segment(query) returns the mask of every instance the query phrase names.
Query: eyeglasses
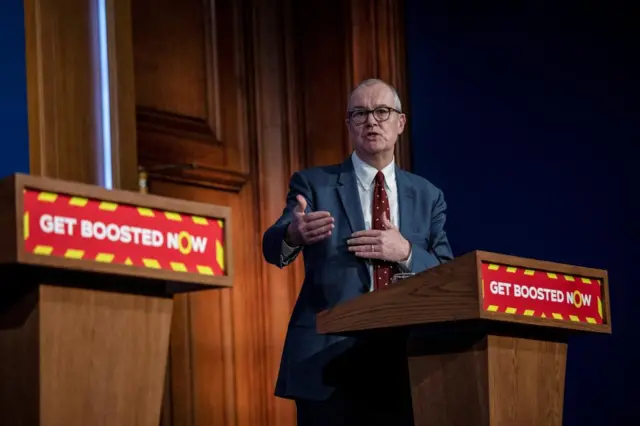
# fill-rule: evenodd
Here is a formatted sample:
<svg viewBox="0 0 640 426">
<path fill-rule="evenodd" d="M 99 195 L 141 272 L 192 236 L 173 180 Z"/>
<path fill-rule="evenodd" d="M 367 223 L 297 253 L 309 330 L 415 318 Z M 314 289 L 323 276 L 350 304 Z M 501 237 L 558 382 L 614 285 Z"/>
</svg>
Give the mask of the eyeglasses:
<svg viewBox="0 0 640 426">
<path fill-rule="evenodd" d="M 377 122 L 382 122 L 388 120 L 392 110 L 399 114 L 402 112 L 390 107 L 378 107 L 373 110 L 360 109 L 349 111 L 349 119 L 355 124 L 363 124 L 367 120 L 370 113 L 372 113 Z"/>
</svg>

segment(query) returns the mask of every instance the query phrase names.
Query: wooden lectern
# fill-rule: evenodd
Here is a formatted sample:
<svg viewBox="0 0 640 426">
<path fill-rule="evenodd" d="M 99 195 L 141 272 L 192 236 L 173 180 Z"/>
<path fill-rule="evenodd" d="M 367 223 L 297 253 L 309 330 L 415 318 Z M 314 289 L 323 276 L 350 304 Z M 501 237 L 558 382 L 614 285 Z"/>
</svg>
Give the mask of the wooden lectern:
<svg viewBox="0 0 640 426">
<path fill-rule="evenodd" d="M 573 333 L 611 333 L 607 271 L 480 251 L 475 251 L 394 284 L 382 290 L 367 294 L 319 314 L 316 325 L 321 333 L 351 335 L 397 332 L 405 336 L 415 426 L 445 426 L 562 426 L 567 346 L 568 336 Z"/>
<path fill-rule="evenodd" d="M 169 340 L 173 295 L 182 292 L 231 287 L 233 267 L 230 256 L 230 212 L 228 208 L 117 190 L 108 190 L 94 186 L 26 175 L 17 174 L 0 181 L 2 241 L 0 245 L 0 262 L 2 270 L 2 296 L 0 303 L 0 423 L 13 426 L 61 426 L 82 425 L 155 426 L 159 424 Z"/>
</svg>

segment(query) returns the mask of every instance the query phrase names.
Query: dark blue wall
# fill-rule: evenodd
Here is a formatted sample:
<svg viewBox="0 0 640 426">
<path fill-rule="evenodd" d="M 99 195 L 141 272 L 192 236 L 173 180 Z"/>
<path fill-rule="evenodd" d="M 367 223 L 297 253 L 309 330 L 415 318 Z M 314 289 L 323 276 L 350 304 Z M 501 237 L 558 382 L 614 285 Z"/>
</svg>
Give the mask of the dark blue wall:
<svg viewBox="0 0 640 426">
<path fill-rule="evenodd" d="M 449 206 L 447 228 L 456 255 L 476 249 L 482 249 L 609 270 L 614 335 L 576 338 L 570 341 L 566 390 L 565 425 L 629 425 L 638 420 L 638 358 L 630 346 L 638 336 L 640 288 L 635 260 L 640 256 L 636 200 L 640 180 L 635 169 L 638 134 L 634 121 L 638 121 L 638 54 L 630 12 L 621 3 L 603 2 L 606 6 L 588 8 L 581 2 L 561 10 L 555 3 L 541 1 L 431 2 L 408 0 L 406 17 L 409 67 L 410 130 L 413 144 L 413 169 L 443 189 Z"/>
<path fill-rule="evenodd" d="M 3 0 L 0 4 L 0 163 L 0 179 L 15 172 L 29 173 L 29 157 L 26 84 L 24 17 L 23 0 Z"/>
</svg>

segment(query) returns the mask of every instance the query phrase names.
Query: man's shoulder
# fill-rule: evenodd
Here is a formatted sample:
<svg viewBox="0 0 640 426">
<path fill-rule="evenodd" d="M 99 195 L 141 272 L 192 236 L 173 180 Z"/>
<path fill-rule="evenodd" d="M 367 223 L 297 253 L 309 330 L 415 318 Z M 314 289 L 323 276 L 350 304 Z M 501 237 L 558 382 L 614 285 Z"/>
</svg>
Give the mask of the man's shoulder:
<svg viewBox="0 0 640 426">
<path fill-rule="evenodd" d="M 440 193 L 442 192 L 441 188 L 440 188 L 428 179 L 422 176 L 403 169 L 399 169 L 397 173 L 401 173 L 410 184 L 414 187 L 420 190 L 425 191 L 429 193 Z"/>
</svg>

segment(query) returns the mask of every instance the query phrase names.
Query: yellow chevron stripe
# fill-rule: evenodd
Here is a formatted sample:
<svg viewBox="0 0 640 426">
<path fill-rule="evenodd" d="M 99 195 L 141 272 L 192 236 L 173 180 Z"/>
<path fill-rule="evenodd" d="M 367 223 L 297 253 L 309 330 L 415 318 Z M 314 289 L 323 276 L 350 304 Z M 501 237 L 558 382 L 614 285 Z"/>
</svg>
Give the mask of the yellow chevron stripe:
<svg viewBox="0 0 640 426">
<path fill-rule="evenodd" d="M 213 276 L 214 274 L 214 273 L 211 267 L 207 266 L 197 265 L 197 269 L 199 273 L 205 275 L 209 275 Z"/>
<path fill-rule="evenodd" d="M 175 271 L 182 272 L 187 272 L 187 269 L 184 263 L 176 262 L 170 262 L 170 264 L 171 268 Z"/>
<path fill-rule="evenodd" d="M 580 320 L 578 316 L 573 315 L 569 315 L 569 316 L 571 320 L 572 321 L 576 322 L 580 322 Z"/>
<path fill-rule="evenodd" d="M 515 267 L 507 267 L 506 271 L 510 273 L 514 273 L 517 272 L 517 268 Z"/>
<path fill-rule="evenodd" d="M 34 254 L 43 255 L 49 255 L 53 252 L 53 247 L 51 246 L 38 245 L 34 248 L 33 252 Z"/>
<path fill-rule="evenodd" d="M 574 281 L 575 281 L 574 277 L 570 275 L 564 275 L 565 280 L 573 282 Z"/>
<path fill-rule="evenodd" d="M 48 202 L 52 203 L 56 201 L 58 197 L 58 195 L 54 193 L 46 192 L 42 192 L 38 195 L 37 199 L 42 202 Z"/>
<path fill-rule="evenodd" d="M 493 312 L 497 312 L 499 308 L 497 305 L 489 305 L 487 309 L 489 311 Z"/>
<path fill-rule="evenodd" d="M 101 210 L 108 211 L 114 211 L 117 209 L 118 205 L 117 203 L 107 202 L 101 202 L 99 206 L 100 211 Z"/>
<path fill-rule="evenodd" d="M 488 267 L 489 270 L 499 270 L 499 265 L 494 264 L 490 264 Z"/>
<path fill-rule="evenodd" d="M 515 314 L 517 312 L 517 308 L 509 307 L 508 306 L 505 310 L 505 313 L 511 314 Z"/>
<path fill-rule="evenodd" d="M 552 314 L 553 318 L 562 320 L 563 318 L 564 317 L 560 314 L 558 313 L 554 313 Z"/>
<path fill-rule="evenodd" d="M 558 278 L 556 274 L 554 273 L 552 273 L 548 272 L 547 274 L 548 278 L 552 279 L 556 279 Z"/>
<path fill-rule="evenodd" d="M 68 204 L 74 206 L 81 207 L 85 207 L 88 203 L 89 200 L 87 198 L 77 197 L 73 197 L 69 200 Z"/>
<path fill-rule="evenodd" d="M 201 217 L 197 216 L 192 216 L 192 221 L 196 224 L 203 225 L 207 225 L 209 224 L 206 218 Z"/>
<path fill-rule="evenodd" d="M 222 271 L 223 270 L 224 271 L 225 262 L 224 255 L 224 249 L 222 245 L 219 240 L 216 240 L 216 260 Z"/>
<path fill-rule="evenodd" d="M 129 257 L 127 257 L 127 258 L 124 263 L 126 264 L 124 265 L 129 265 L 129 266 L 133 265 L 133 263 Z"/>
<path fill-rule="evenodd" d="M 224 227 L 224 222 L 221 220 L 219 220 L 217 221 L 220 228 L 223 229 Z"/>
<path fill-rule="evenodd" d="M 527 316 L 533 316 L 535 312 L 534 310 L 525 310 L 524 315 Z"/>
<path fill-rule="evenodd" d="M 586 319 L 588 323 L 595 324 L 598 322 L 594 319 L 596 318 L 588 317 Z"/>
<path fill-rule="evenodd" d="M 546 318 L 546 314 L 544 313 L 542 313 L 541 316 L 541 318 Z"/>
<path fill-rule="evenodd" d="M 107 263 L 111 263 L 116 255 L 109 253 L 98 253 L 96 256 L 95 260 L 98 262 Z"/>
<path fill-rule="evenodd" d="M 177 221 L 182 221 L 182 218 L 180 214 L 172 212 L 165 212 L 165 215 L 168 220 Z"/>
<path fill-rule="evenodd" d="M 528 269 L 526 270 L 525 270 L 524 274 L 526 275 L 533 276 L 535 272 L 534 270 Z"/>
<path fill-rule="evenodd" d="M 29 212 L 25 212 L 24 214 L 23 221 L 23 234 L 24 240 L 27 240 L 29 237 L 29 230 L 30 232 L 29 225 Z"/>
<path fill-rule="evenodd" d="M 592 283 L 590 279 L 588 278 L 583 278 L 585 277 L 581 278 L 582 282 L 586 284 L 590 284 Z"/>
<path fill-rule="evenodd" d="M 161 269 L 161 267 L 159 263 L 156 259 L 148 259 L 144 258 L 146 259 L 142 259 L 144 265 L 149 268 L 157 269 Z"/>
<path fill-rule="evenodd" d="M 82 259 L 84 256 L 85 252 L 84 250 L 68 249 L 67 249 L 64 255 L 65 258 L 76 259 Z"/>
<path fill-rule="evenodd" d="M 139 207 L 137 209 L 140 215 L 146 217 L 155 217 L 155 215 L 152 209 Z"/>
<path fill-rule="evenodd" d="M 598 313 L 601 319 L 603 318 L 603 311 L 602 302 L 600 297 L 597 298 L 598 302 Z"/>
</svg>

